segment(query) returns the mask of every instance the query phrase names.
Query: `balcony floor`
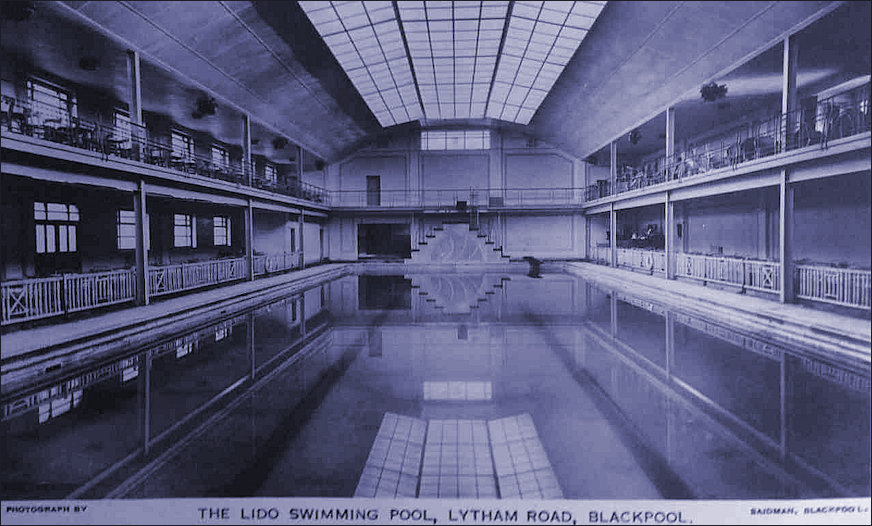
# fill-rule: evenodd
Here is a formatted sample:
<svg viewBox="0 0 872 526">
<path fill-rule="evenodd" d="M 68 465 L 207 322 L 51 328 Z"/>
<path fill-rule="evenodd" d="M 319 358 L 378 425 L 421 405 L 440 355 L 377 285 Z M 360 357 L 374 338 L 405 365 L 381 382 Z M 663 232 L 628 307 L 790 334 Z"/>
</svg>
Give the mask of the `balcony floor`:
<svg viewBox="0 0 872 526">
<path fill-rule="evenodd" d="M 733 313 L 730 321 L 743 325 L 751 335 L 767 336 L 778 335 L 777 341 L 795 341 L 801 347 L 810 347 L 823 352 L 835 361 L 854 364 L 871 362 L 872 330 L 868 319 L 843 315 L 794 304 L 783 304 L 775 300 L 741 294 L 736 291 L 717 289 L 686 281 L 668 280 L 661 276 L 644 274 L 624 269 L 617 269 L 591 263 L 571 262 L 566 264 L 566 271 L 585 277 L 595 277 L 596 281 L 621 292 L 626 292 L 631 295 L 647 296 L 654 302 L 674 302 L 712 317 L 722 311 L 726 314 Z M 741 314 L 741 319 L 737 319 L 736 310 Z"/>
</svg>

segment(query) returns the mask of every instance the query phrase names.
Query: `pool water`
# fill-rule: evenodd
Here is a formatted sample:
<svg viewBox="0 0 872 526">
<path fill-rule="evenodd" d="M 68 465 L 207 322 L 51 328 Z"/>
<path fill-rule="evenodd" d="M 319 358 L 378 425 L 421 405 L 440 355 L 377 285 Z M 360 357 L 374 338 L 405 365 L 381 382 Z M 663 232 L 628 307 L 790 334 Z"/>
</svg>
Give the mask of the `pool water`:
<svg viewBox="0 0 872 526">
<path fill-rule="evenodd" d="M 70 371 L 61 371 L 3 395 L 3 498 L 268 496 L 583 499 L 748 499 L 868 496 L 870 492 L 870 367 L 838 365 L 810 351 L 743 333 L 727 320 L 707 319 L 653 299 L 612 291 L 573 275 L 547 273 L 540 279 L 512 273 L 390 275 L 349 274 L 251 310 L 224 315 L 213 324 Z"/>
</svg>

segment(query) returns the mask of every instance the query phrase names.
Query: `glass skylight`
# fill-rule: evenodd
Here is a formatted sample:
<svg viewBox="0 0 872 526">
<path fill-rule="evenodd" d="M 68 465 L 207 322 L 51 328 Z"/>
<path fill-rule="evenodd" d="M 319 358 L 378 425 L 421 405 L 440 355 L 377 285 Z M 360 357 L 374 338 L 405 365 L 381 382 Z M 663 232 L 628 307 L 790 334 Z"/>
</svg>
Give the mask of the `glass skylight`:
<svg viewBox="0 0 872 526">
<path fill-rule="evenodd" d="M 420 119 L 423 114 L 392 2 L 388 1 L 303 1 L 300 5 L 383 127 Z"/>
<path fill-rule="evenodd" d="M 517 1 L 513 6 L 505 41 L 486 112 L 487 117 L 524 124 L 528 123 L 599 15 L 605 2 L 541 1 Z"/>
<path fill-rule="evenodd" d="M 398 7 L 427 119 L 483 118 L 505 23 L 508 1 L 399 1 Z"/>
<path fill-rule="evenodd" d="M 605 1 L 515 1 L 509 17 L 509 2 L 500 0 L 473 1 L 427 0 L 402 0 L 396 1 L 304 1 L 298 2 L 383 127 L 414 120 L 479 119 L 486 117 L 524 124 L 528 123 L 603 9 Z"/>
</svg>

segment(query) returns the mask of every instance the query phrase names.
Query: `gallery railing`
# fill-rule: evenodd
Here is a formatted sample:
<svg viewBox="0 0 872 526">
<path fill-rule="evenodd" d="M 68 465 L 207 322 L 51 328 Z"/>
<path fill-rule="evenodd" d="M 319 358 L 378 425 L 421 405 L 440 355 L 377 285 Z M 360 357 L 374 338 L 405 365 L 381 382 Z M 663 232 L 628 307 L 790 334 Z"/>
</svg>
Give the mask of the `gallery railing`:
<svg viewBox="0 0 872 526">
<path fill-rule="evenodd" d="M 617 265 L 634 269 L 649 271 L 651 273 L 666 273 L 666 259 L 664 251 L 635 248 L 616 248 L 616 259 Z"/>
<path fill-rule="evenodd" d="M 829 267 L 817 265 L 797 264 L 795 268 L 795 291 L 798 298 L 824 302 L 843 306 L 870 309 L 870 270 Z"/>
<path fill-rule="evenodd" d="M 331 192 L 330 204 L 335 208 L 412 208 L 419 207 L 464 209 L 468 207 L 483 209 L 497 209 L 507 207 L 570 206 L 581 205 L 584 201 L 584 188 L 525 188 L 491 189 L 467 189 L 388 190 L 375 191 L 359 190 L 343 190 Z"/>
<path fill-rule="evenodd" d="M 247 277 L 247 258 L 239 257 L 160 266 L 150 266 L 148 275 L 149 294 L 155 297 L 230 281 L 240 280 Z"/>
<path fill-rule="evenodd" d="M 764 261 L 732 257 L 679 253 L 676 256 L 676 276 L 690 278 L 710 282 L 739 286 L 743 288 L 768 292 L 776 292 L 780 291 L 779 280 L 780 262 Z"/>
<path fill-rule="evenodd" d="M 249 174 L 240 159 L 228 159 L 220 160 L 194 152 L 179 152 L 151 136 L 145 127 L 132 123 L 126 123 L 122 126 L 78 117 L 70 111 L 64 111 L 54 106 L 36 101 L 16 98 L 3 94 L 0 110 L 0 126 L 11 132 L 100 153 L 107 158 L 112 157 L 128 159 L 174 170 L 184 174 L 195 175 L 226 181 L 325 204 L 329 199 L 329 193 L 322 188 L 293 179 L 266 176 L 262 171 Z"/>
<path fill-rule="evenodd" d="M 818 101 L 814 106 L 801 108 L 784 115 L 778 114 L 759 123 L 738 126 L 730 133 L 714 141 L 707 141 L 700 145 L 669 157 L 663 156 L 649 161 L 640 166 L 625 166 L 618 169 L 614 190 L 608 180 L 587 187 L 584 195 L 587 201 L 648 187 L 670 181 L 682 180 L 724 168 L 735 168 L 745 162 L 768 157 L 784 152 L 816 145 L 826 149 L 831 141 L 869 132 L 872 127 L 870 123 L 870 85 L 866 84 Z"/>
<path fill-rule="evenodd" d="M 2 307 L 2 325 L 33 320 L 135 300 L 136 291 L 134 269 L 122 269 L 102 272 L 71 274 L 39 278 L 4 281 L 0 287 Z"/>
<path fill-rule="evenodd" d="M 254 275 L 256 276 L 297 268 L 300 266 L 300 252 L 283 252 L 275 254 L 257 255 L 253 256 L 253 267 Z"/>
</svg>

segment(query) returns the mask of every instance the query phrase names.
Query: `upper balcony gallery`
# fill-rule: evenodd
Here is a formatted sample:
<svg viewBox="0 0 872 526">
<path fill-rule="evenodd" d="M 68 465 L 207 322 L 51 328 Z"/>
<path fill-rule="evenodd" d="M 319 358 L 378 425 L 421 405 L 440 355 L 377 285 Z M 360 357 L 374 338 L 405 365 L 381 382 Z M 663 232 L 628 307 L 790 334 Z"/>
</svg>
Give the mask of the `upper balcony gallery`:
<svg viewBox="0 0 872 526">
<path fill-rule="evenodd" d="M 730 71 L 712 80 L 602 148 L 588 159 L 600 168 L 586 190 L 586 199 L 590 201 L 675 181 L 691 180 L 720 171 L 746 171 L 766 160 L 784 159 L 784 164 L 800 153 L 818 151 L 819 155 L 839 144 L 868 136 L 872 123 L 870 107 L 869 3 L 846 3 L 811 24 Z"/>
<path fill-rule="evenodd" d="M 46 3 L 24 22 L 4 20 L 2 34 L 0 128 L 9 141 L 4 147 L 40 152 L 61 152 L 57 145 L 91 153 L 94 160 L 125 160 L 125 169 L 137 171 L 136 162 L 156 167 L 188 182 L 196 176 L 233 183 L 322 204 L 328 200 L 324 190 L 303 180 L 324 170 L 324 162 L 264 124 L 250 119 L 247 114 L 223 101 L 216 101 L 210 94 L 123 47 L 101 33 L 64 18 L 57 7 Z"/>
</svg>

